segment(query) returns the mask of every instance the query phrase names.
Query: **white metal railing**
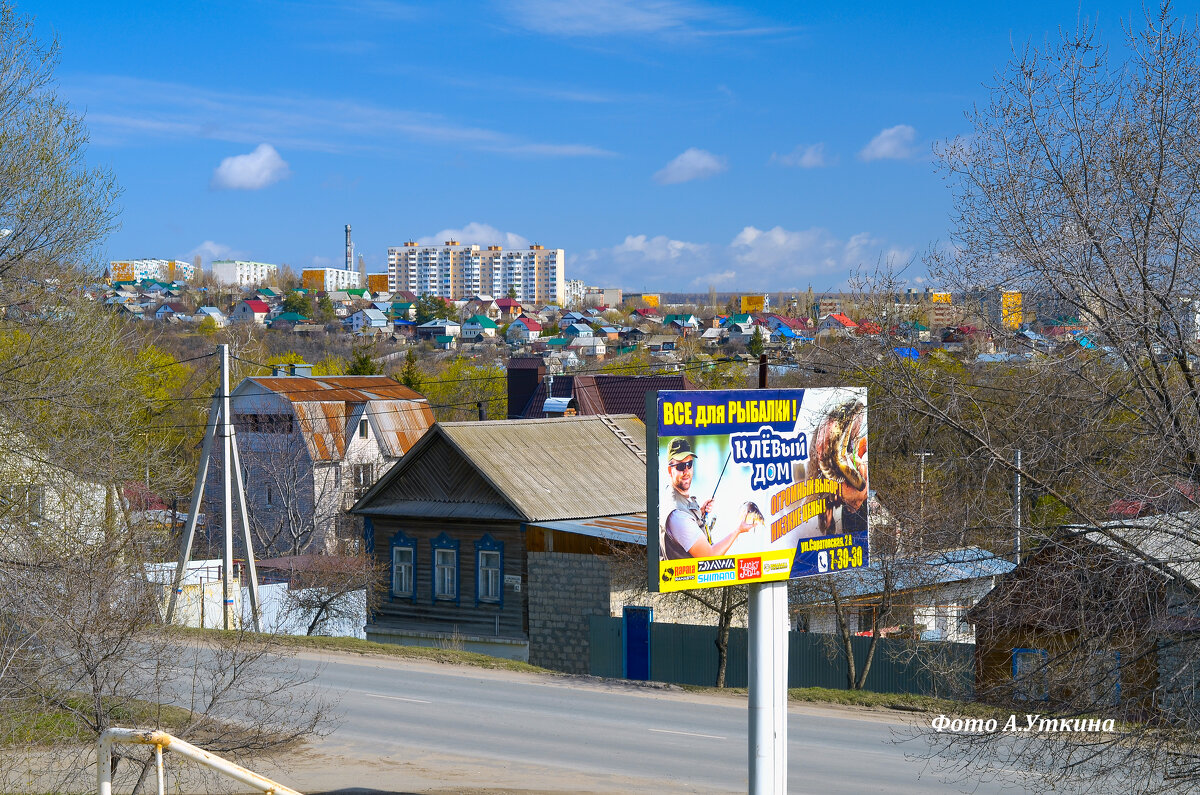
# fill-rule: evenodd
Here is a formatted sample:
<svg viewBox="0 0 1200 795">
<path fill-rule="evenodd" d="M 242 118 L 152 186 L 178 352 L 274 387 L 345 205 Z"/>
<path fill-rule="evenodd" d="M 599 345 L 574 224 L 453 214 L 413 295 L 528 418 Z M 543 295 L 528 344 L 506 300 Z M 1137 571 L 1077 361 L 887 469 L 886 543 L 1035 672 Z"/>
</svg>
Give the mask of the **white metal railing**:
<svg viewBox="0 0 1200 795">
<path fill-rule="evenodd" d="M 152 730 L 142 730 L 122 728 L 109 728 L 101 734 L 98 742 L 97 771 L 98 795 L 112 795 L 112 746 L 117 743 L 155 746 L 158 795 L 164 795 L 163 749 L 168 749 L 172 752 L 201 764 L 256 791 L 272 795 L 302 795 L 296 791 L 164 732 Z"/>
</svg>

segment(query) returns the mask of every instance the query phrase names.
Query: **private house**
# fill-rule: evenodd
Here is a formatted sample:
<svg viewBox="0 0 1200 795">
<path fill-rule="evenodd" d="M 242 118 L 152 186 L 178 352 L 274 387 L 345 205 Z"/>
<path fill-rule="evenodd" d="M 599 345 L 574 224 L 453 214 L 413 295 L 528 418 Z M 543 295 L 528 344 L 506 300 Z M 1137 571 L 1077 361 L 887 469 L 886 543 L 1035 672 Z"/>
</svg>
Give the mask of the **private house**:
<svg viewBox="0 0 1200 795">
<path fill-rule="evenodd" d="M 198 309 L 194 319 L 201 322 L 207 317 L 211 317 L 219 328 L 223 328 L 228 324 L 225 316 L 217 307 L 209 306 L 205 306 Z"/>
<path fill-rule="evenodd" d="M 181 303 L 175 302 L 168 302 L 161 305 L 154 314 L 155 321 L 165 321 L 169 318 L 175 318 L 178 320 L 182 320 L 186 318 L 186 309 Z"/>
<path fill-rule="evenodd" d="M 390 332 L 390 324 L 385 314 L 379 310 L 374 308 L 360 309 L 348 317 L 343 323 L 344 328 L 349 331 L 355 333 L 368 329 Z"/>
<path fill-rule="evenodd" d="M 649 337 L 646 343 L 647 349 L 652 353 L 667 353 L 675 350 L 678 337 L 670 335 L 656 335 Z"/>
<path fill-rule="evenodd" d="M 499 322 L 506 323 L 511 323 L 522 314 L 523 308 L 519 301 L 515 299 L 506 297 L 495 300 L 495 303 L 500 313 Z"/>
<path fill-rule="evenodd" d="M 461 327 L 458 322 L 447 319 L 434 319 L 416 327 L 417 338 L 435 340 L 439 337 L 451 338 L 451 342 L 461 334 Z"/>
<path fill-rule="evenodd" d="M 495 337 L 498 330 L 496 323 L 488 317 L 481 314 L 476 314 L 462 324 L 460 337 L 464 340 L 473 340 L 478 337 Z"/>
<path fill-rule="evenodd" d="M 11 560 L 21 558 L 37 548 L 44 555 L 48 549 L 55 549 L 57 554 L 79 554 L 81 545 L 101 539 L 106 525 L 115 526 L 120 519 L 115 500 L 106 499 L 111 495 L 116 496 L 115 488 L 110 491 L 101 481 L 91 479 L 81 467 L 86 467 L 86 462 L 72 462 L 70 467 L 55 463 L 53 452 L 40 450 L 21 434 L 12 433 L 8 453 L 0 455 L 0 530 L 3 534 L 5 555 Z"/>
<path fill-rule="evenodd" d="M 574 322 L 562 328 L 562 335 L 568 339 L 583 338 L 590 338 L 594 336 L 594 331 L 590 326 L 583 322 Z"/>
<path fill-rule="evenodd" d="M 292 365 L 290 374 L 244 379 L 231 394 L 231 415 L 236 429 L 251 524 L 259 554 L 270 555 L 334 550 L 344 511 L 369 488 L 382 473 L 399 461 L 434 421 L 426 398 L 386 376 L 310 377 L 307 365 Z M 212 527 L 220 527 L 222 462 L 219 445 L 210 464 L 205 511 Z"/>
<path fill-rule="evenodd" d="M 250 323 L 260 326 L 265 325 L 267 316 L 270 312 L 270 307 L 260 299 L 247 299 L 238 303 L 231 314 L 230 323 Z"/>
<path fill-rule="evenodd" d="M 568 348 L 575 351 L 580 355 L 586 358 L 602 359 L 606 354 L 607 348 L 605 338 L 594 337 L 575 337 L 568 342 Z"/>
<path fill-rule="evenodd" d="M 843 314 L 835 313 L 827 316 L 822 319 L 819 324 L 816 331 L 817 335 L 838 336 L 849 336 L 855 333 L 858 324 Z"/>
<path fill-rule="evenodd" d="M 1104 523 L 1098 527 L 1066 527 L 1035 550 L 967 614 L 976 631 L 976 693 L 981 700 L 1003 703 L 1027 701 L 1061 704 L 1087 712 L 1120 707 L 1127 714 L 1144 716 L 1153 712 L 1167 719 L 1195 720 L 1195 694 L 1200 684 L 1200 544 L 1195 540 L 1200 512 L 1192 511 Z"/>
<path fill-rule="evenodd" d="M 588 671 L 589 616 L 621 612 L 614 600 L 612 554 L 621 548 L 637 554 L 645 543 L 645 490 L 644 427 L 635 417 L 624 415 L 525 421 L 437 423 L 352 509 L 364 519 L 367 546 L 388 573 L 387 590 L 365 628 L 369 640 L 432 647 L 452 641 L 468 650 L 522 660 L 563 671 Z"/>
<path fill-rule="evenodd" d="M 877 626 L 883 635 L 905 635 L 927 640 L 975 643 L 975 631 L 967 619 L 967 612 L 992 590 L 999 578 L 1011 571 L 1016 564 L 977 547 L 946 550 L 917 558 L 881 561 L 877 556 L 864 569 L 831 576 L 835 581 L 848 629 L 853 634 L 869 631 Z M 809 632 L 831 634 L 839 633 L 836 610 L 827 600 L 827 589 L 815 589 L 792 605 L 798 624 Z M 890 605 L 885 614 L 878 614 L 886 595 Z"/>
<path fill-rule="evenodd" d="M 502 313 L 496 301 L 489 296 L 483 295 L 477 295 L 467 301 L 463 308 L 465 315 L 472 316 L 480 315 L 494 322 L 500 321 Z"/>
<path fill-rule="evenodd" d="M 507 332 L 507 338 L 509 342 L 521 342 L 526 343 L 539 337 L 543 327 L 539 322 L 531 318 L 525 317 L 519 317 L 512 321 Z"/>
</svg>

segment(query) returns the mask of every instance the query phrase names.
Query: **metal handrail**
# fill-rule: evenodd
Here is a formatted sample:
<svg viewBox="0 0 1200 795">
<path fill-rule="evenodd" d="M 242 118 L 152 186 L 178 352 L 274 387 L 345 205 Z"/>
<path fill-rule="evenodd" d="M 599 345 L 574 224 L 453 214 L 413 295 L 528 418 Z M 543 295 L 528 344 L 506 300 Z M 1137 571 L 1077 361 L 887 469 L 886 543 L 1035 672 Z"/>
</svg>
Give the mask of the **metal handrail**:
<svg viewBox="0 0 1200 795">
<path fill-rule="evenodd" d="M 115 743 L 148 745 L 155 746 L 158 794 L 164 795 L 164 776 L 162 754 L 164 748 L 192 760 L 266 795 L 302 795 L 296 791 L 162 731 L 119 728 L 110 728 L 101 733 L 98 741 L 97 772 L 98 795 L 112 795 L 112 748 Z"/>
</svg>

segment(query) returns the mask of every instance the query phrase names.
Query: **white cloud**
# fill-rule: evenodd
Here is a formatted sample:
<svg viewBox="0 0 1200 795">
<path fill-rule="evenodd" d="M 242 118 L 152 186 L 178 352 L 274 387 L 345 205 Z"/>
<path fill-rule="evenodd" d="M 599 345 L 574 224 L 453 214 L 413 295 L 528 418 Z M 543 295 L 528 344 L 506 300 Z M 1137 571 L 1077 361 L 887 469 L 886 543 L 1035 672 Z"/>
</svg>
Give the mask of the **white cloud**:
<svg viewBox="0 0 1200 795">
<path fill-rule="evenodd" d="M 210 184 L 213 189 L 258 190 L 269 186 L 287 177 L 290 173 L 288 165 L 271 145 L 263 143 L 250 153 L 225 158 L 214 172 Z"/>
<path fill-rule="evenodd" d="M 244 258 L 244 253 L 224 244 L 209 240 L 206 240 L 188 252 L 187 257 L 189 261 L 197 255 L 201 256 L 202 262 L 206 265 L 216 260 Z"/>
<path fill-rule="evenodd" d="M 627 289 L 674 290 L 705 290 L 709 285 L 728 290 L 803 290 L 810 284 L 820 291 L 844 286 L 853 269 L 893 258 L 902 264 L 912 253 L 864 232 L 843 239 L 819 227 L 791 231 L 779 225 L 765 230 L 748 224 L 726 245 L 683 241 L 666 236 L 628 235 L 621 243 L 606 249 L 591 250 L 569 260 L 572 278 L 623 286 Z"/>
<path fill-rule="evenodd" d="M 624 241 L 613 248 L 613 252 L 618 255 L 635 255 L 647 261 L 659 263 L 677 260 L 685 256 L 694 256 L 700 254 L 705 250 L 703 245 L 670 239 L 666 236 L 661 235 L 649 238 L 645 235 L 631 235 L 626 237 Z"/>
<path fill-rule="evenodd" d="M 406 141 L 532 158 L 611 157 L 616 153 L 585 143 L 529 140 L 523 136 L 457 122 L 440 114 L 391 106 L 366 104 L 339 97 L 221 92 L 190 85 L 104 75 L 77 76 L 66 89 L 73 101 L 88 109 L 88 122 L 96 144 L 113 146 L 138 144 L 148 139 L 202 139 L 254 145 L 268 139 L 281 148 L 339 154 L 350 152 L 390 156 L 403 149 L 397 142 Z"/>
<path fill-rule="evenodd" d="M 510 232 L 503 232 L 495 227 L 484 223 L 472 222 L 458 229 L 443 229 L 434 235 L 418 238 L 417 242 L 421 245 L 440 245 L 449 240 L 455 240 L 464 245 L 476 244 L 481 246 L 492 245 L 501 245 L 507 248 L 525 248 L 531 243 L 528 239 L 520 235 Z"/>
<path fill-rule="evenodd" d="M 726 159 L 699 148 L 689 148 L 671 161 L 662 169 L 653 175 L 654 180 L 661 184 L 676 184 L 698 179 L 708 178 L 727 170 Z"/>
<path fill-rule="evenodd" d="M 807 169 L 824 167 L 832 165 L 836 162 L 836 158 L 831 158 L 826 155 L 824 142 L 810 145 L 798 145 L 792 152 L 783 155 L 773 154 L 770 160 L 785 166 L 802 168 Z"/>
<path fill-rule="evenodd" d="M 740 12 L 710 4 L 685 0 L 511 0 L 506 4 L 508 17 L 515 23 L 531 31 L 557 36 L 577 37 L 627 35 L 685 37 L 770 35 L 793 30 L 788 27 L 760 23 Z"/>
<path fill-rule="evenodd" d="M 883 159 L 907 159 L 915 153 L 913 145 L 916 133 L 912 126 L 901 124 L 883 130 L 872 139 L 859 153 L 860 159 L 866 162 Z"/>
</svg>

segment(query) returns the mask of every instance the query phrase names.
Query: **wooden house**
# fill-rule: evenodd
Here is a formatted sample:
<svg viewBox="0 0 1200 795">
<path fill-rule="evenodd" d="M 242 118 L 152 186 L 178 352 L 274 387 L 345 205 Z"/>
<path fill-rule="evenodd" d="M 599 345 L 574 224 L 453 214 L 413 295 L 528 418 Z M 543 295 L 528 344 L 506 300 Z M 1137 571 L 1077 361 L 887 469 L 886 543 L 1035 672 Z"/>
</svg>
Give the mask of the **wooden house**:
<svg viewBox="0 0 1200 795">
<path fill-rule="evenodd" d="M 966 615 L 976 628 L 976 692 L 979 699 L 1000 703 L 1036 702 L 1031 711 L 1065 710 L 1080 712 L 1106 711 L 1105 717 L 1116 717 L 1114 710 L 1131 719 L 1142 719 L 1151 713 L 1196 722 L 1196 694 L 1200 681 L 1200 559 L 1200 511 L 1107 523 L 1098 527 L 1068 527 L 1040 546 Z"/>
<path fill-rule="evenodd" d="M 388 573 L 387 590 L 365 627 L 368 639 L 410 645 L 447 645 L 530 662 L 563 671 L 586 672 L 590 615 L 611 615 L 613 590 L 608 559 L 616 548 L 644 548 L 646 535 L 644 425 L 631 415 L 437 424 L 352 508 L 363 517 L 368 547 Z"/>
</svg>

